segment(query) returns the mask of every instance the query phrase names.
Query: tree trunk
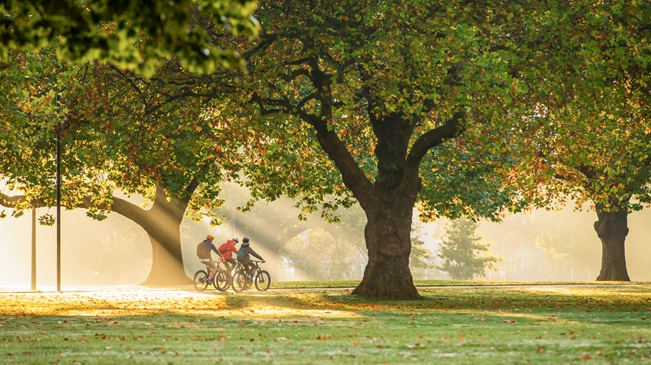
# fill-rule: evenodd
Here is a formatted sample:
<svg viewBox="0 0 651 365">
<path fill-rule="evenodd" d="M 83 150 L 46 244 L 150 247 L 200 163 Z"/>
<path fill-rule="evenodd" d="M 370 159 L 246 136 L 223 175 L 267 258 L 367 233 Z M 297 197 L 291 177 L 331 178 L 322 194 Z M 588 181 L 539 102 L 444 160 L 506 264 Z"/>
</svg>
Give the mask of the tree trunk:
<svg viewBox="0 0 651 365">
<path fill-rule="evenodd" d="M 163 189 L 158 187 L 154 204 L 147 214 L 147 218 L 140 224 L 148 234 L 152 245 L 152 268 L 147 278 L 142 284 L 150 286 L 159 286 L 182 285 L 192 282 L 184 270 L 180 234 L 180 227 L 187 205 L 187 201 L 175 199 L 168 201 Z"/>
<path fill-rule="evenodd" d="M 191 281 L 185 272 L 181 250 L 180 235 L 177 231 L 176 237 L 169 236 L 158 239 L 153 235 L 148 233 L 152 247 L 152 265 L 150 273 L 142 285 L 151 286 L 171 286 L 182 285 L 191 283 Z M 180 222 L 175 226 L 180 228 Z M 158 227 L 164 229 L 164 227 Z"/>
<path fill-rule="evenodd" d="M 412 213 L 410 209 L 403 209 L 404 214 L 397 214 L 391 205 L 380 205 L 367 211 L 367 224 L 365 228 L 365 239 L 368 252 L 368 261 L 362 281 L 351 293 L 370 298 L 393 299 L 422 299 L 414 284 L 409 266 L 409 258 L 411 250 L 411 242 L 410 237 Z"/>
<path fill-rule="evenodd" d="M 625 251 L 625 240 L 629 230 L 627 226 L 627 212 L 623 210 L 606 212 L 597 204 L 597 209 L 598 221 L 594 222 L 594 227 L 602 243 L 602 265 L 600 274 L 596 280 L 599 281 L 630 281 L 626 266 Z"/>
<path fill-rule="evenodd" d="M 189 198 L 183 199 L 172 197 L 168 200 L 165 190 L 162 186 L 157 186 L 153 207 L 149 210 L 144 210 L 138 206 L 119 198 L 115 198 L 111 210 L 124 216 L 142 227 L 149 236 L 152 247 L 152 267 L 148 276 L 142 285 L 153 286 L 173 286 L 191 283 L 191 280 L 185 272 L 183 262 L 180 234 L 180 226 L 186 210 Z"/>
</svg>

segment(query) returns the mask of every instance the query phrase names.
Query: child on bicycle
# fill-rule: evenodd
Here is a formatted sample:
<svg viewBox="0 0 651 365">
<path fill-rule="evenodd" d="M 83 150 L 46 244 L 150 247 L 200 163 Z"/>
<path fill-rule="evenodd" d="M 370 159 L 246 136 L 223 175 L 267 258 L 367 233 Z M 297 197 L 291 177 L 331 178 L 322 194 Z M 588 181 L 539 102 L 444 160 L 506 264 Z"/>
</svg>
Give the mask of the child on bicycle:
<svg viewBox="0 0 651 365">
<path fill-rule="evenodd" d="M 197 249 L 197 254 L 201 262 L 205 264 L 211 268 L 209 278 L 211 281 L 214 277 L 217 266 L 211 257 L 211 252 L 215 252 L 219 257 L 223 258 L 221 254 L 217 249 L 213 243 L 214 235 L 208 234 L 205 240 L 198 244 Z"/>
<path fill-rule="evenodd" d="M 237 237 L 234 237 L 230 240 L 228 240 L 218 248 L 218 250 L 224 258 L 224 263 L 230 274 L 237 264 L 236 259 L 232 257 L 232 254 L 238 255 L 238 251 L 235 245 L 240 242 Z"/>
<path fill-rule="evenodd" d="M 248 237 L 244 237 L 240 248 L 237 254 L 237 259 L 239 262 L 245 269 L 250 279 L 251 277 L 251 271 L 254 265 L 251 261 L 250 255 L 252 255 L 260 260 L 264 261 L 265 260 L 250 247 L 249 239 Z"/>
</svg>

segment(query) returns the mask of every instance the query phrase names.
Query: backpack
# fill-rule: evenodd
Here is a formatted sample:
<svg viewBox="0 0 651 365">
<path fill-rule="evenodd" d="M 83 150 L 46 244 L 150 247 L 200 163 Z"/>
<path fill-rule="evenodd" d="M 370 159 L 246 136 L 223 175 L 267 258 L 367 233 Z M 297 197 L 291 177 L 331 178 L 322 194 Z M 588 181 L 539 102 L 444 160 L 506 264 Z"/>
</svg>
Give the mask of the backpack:
<svg viewBox="0 0 651 365">
<path fill-rule="evenodd" d="M 201 259 L 205 259 L 210 258 L 210 249 L 207 242 L 205 241 L 201 241 L 197 246 L 197 251 L 196 249 L 197 256 Z"/>
</svg>

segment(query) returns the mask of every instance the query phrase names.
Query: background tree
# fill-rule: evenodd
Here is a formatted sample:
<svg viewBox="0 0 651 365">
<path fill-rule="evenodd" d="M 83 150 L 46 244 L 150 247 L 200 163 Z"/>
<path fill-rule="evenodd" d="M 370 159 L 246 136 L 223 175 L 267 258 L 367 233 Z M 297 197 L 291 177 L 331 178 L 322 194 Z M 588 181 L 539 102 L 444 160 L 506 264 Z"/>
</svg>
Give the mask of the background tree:
<svg viewBox="0 0 651 365">
<path fill-rule="evenodd" d="M 47 73 L 37 74 L 35 66 L 26 61 L 21 64 L 29 69 L 35 83 L 14 83 L 15 91 L 5 101 L 11 108 L 5 110 L 7 132 L 2 139 L 7 149 L 24 157 L 15 164 L 3 158 L 2 175 L 8 179 L 9 186 L 27 192 L 19 196 L 2 195 L 2 205 L 13 207 L 16 214 L 33 206 L 54 206 L 54 145 L 53 130 L 59 128 L 63 146 L 63 205 L 69 209 L 84 207 L 93 218 L 102 219 L 108 211 L 114 211 L 134 221 L 146 231 L 152 243 L 152 267 L 145 284 L 159 285 L 184 283 L 188 280 L 183 267 L 179 227 L 186 213 L 197 217 L 219 205 L 220 182 L 233 174 L 241 156 L 236 146 L 242 131 L 229 127 L 224 108 L 218 108 L 215 93 L 224 92 L 215 86 L 208 92 L 195 74 L 184 72 L 175 60 L 158 69 L 156 76 L 148 80 L 110 65 L 90 64 L 59 74 L 56 82 L 48 83 Z M 152 204 L 142 207 L 113 194 L 118 189 L 128 194 L 142 194 Z M 210 104 L 203 103 L 197 96 L 211 91 Z M 55 107 L 52 98 L 55 92 L 62 96 L 59 108 Z M 51 56 L 44 59 L 57 63 Z M 44 220 L 53 221 L 47 215 Z"/>
<path fill-rule="evenodd" d="M 549 76 L 541 80 L 542 90 L 546 95 L 539 105 L 537 114 L 523 130 L 524 135 L 513 138 L 512 142 L 524 144 L 519 149 L 522 162 L 520 168 L 522 192 L 538 206 L 553 205 L 572 198 L 580 210 L 587 203 L 597 213 L 598 221 L 594 223 L 594 228 L 602 243 L 602 258 L 601 271 L 596 280 L 630 280 L 626 267 L 625 242 L 629 230 L 627 220 L 629 213 L 642 209 L 651 199 L 650 183 L 651 179 L 651 147 L 649 109 L 650 97 L 648 60 L 651 55 L 650 38 L 651 5 L 645 2 L 596 6 L 589 2 L 578 2 L 563 10 L 555 9 L 541 16 L 541 28 L 554 28 L 556 32 L 543 31 L 533 38 L 551 72 Z M 563 91 L 555 93 L 545 92 L 549 85 L 563 85 Z"/>
<path fill-rule="evenodd" d="M 302 200 L 306 207 L 315 207 L 328 196 L 326 210 L 353 195 L 367 215 L 365 240 L 369 261 L 362 281 L 353 293 L 369 297 L 396 298 L 419 298 L 409 270 L 411 220 L 416 201 L 424 201 L 425 216 L 436 216 L 435 209 L 465 206 L 464 213 L 493 216 L 500 204 L 487 203 L 495 192 L 488 189 L 484 195 L 461 194 L 449 201 L 448 186 L 431 186 L 428 179 L 442 170 L 422 168 L 428 160 L 438 157 L 429 151 L 443 148 L 446 141 L 466 132 L 469 145 L 481 145 L 474 137 L 495 135 L 494 126 L 515 121 L 518 111 L 510 102 L 525 102 L 526 89 L 517 77 L 519 71 L 508 66 L 518 62 L 516 42 L 510 38 L 527 32 L 525 17 L 534 13 L 534 2 L 523 9 L 521 4 L 452 2 L 445 5 L 420 1 L 397 2 L 389 1 L 314 1 L 308 3 L 288 0 L 263 2 L 257 15 L 263 27 L 256 42 L 240 44 L 241 53 L 247 56 L 249 74 L 240 78 L 263 118 L 255 120 L 257 130 L 269 136 L 264 162 L 246 169 L 254 197 L 272 197 L 282 194 Z M 302 163 L 305 156 L 315 156 L 319 162 L 315 167 Z M 421 195 L 424 185 L 432 189 Z M 482 164 L 478 155 L 473 163 Z M 479 180 L 465 183 L 478 185 Z"/>
<path fill-rule="evenodd" d="M 476 276 L 485 277 L 485 269 L 494 269 L 494 264 L 500 260 L 495 256 L 486 254 L 491 244 L 481 243 L 481 237 L 477 237 L 475 233 L 479 223 L 469 219 L 461 218 L 453 221 L 448 229 L 446 229 L 446 237 L 442 240 L 437 257 L 442 258 L 443 264 L 437 268 L 448 273 L 452 279 L 459 280 L 469 280 Z"/>
<path fill-rule="evenodd" d="M 0 21 L 0 57 L 7 61 L 11 49 L 32 52 L 38 51 L 47 45 L 54 46 L 59 56 L 68 61 L 81 62 L 96 60 L 107 61 L 126 68 L 134 69 L 151 76 L 155 67 L 164 64 L 170 56 L 179 58 L 184 68 L 211 73 L 217 66 L 241 64 L 241 60 L 232 50 L 215 47 L 203 25 L 207 24 L 229 33 L 253 36 L 257 31 L 257 21 L 250 16 L 256 5 L 256 1 L 242 0 L 115 1 L 97 0 L 63 0 L 59 1 L 37 0 L 33 1 L 9 0 L 0 4 L 0 11 L 3 15 Z"/>
<path fill-rule="evenodd" d="M 420 237 L 412 237 L 412 246 L 410 256 L 410 269 L 412 272 L 419 270 L 423 270 L 435 267 L 431 262 L 433 258 L 432 252 L 424 247 L 425 242 L 420 239 Z"/>
</svg>

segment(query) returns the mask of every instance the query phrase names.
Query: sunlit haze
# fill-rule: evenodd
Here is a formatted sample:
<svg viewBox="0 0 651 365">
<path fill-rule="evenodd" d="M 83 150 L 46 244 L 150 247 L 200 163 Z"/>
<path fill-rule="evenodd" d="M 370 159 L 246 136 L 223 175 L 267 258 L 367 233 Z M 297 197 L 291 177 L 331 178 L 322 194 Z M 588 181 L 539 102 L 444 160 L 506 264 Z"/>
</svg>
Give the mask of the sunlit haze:
<svg viewBox="0 0 651 365">
<path fill-rule="evenodd" d="M 561 211 L 536 211 L 532 213 L 507 216 L 502 223 L 482 222 L 476 233 L 491 245 L 490 252 L 503 258 L 494 271 L 487 271 L 484 280 L 503 281 L 594 281 L 599 272 L 601 261 L 601 244 L 593 228 L 597 215 L 593 212 L 577 212 L 568 209 Z M 102 286 L 135 285 L 146 279 L 151 263 L 151 246 L 147 234 L 136 224 L 113 212 L 104 222 L 87 218 L 83 209 L 73 211 L 62 210 L 62 289 L 67 290 Z M 180 229 L 185 270 L 189 277 L 202 266 L 196 256 L 196 244 L 209 233 L 214 235 L 216 247 L 230 238 L 252 235 L 242 227 L 255 227 L 259 231 L 279 237 L 279 219 L 297 220 L 298 211 L 285 203 L 277 202 L 269 203 L 263 202 L 255 205 L 252 212 L 242 213 L 230 207 L 220 213 L 227 216 L 223 225 L 211 226 L 208 218 L 198 223 L 186 218 Z M 31 246 L 32 234 L 31 211 L 18 218 L 11 217 L 11 211 L 7 209 L 8 217 L 0 220 L 0 290 L 29 290 L 31 283 Z M 648 263 L 651 258 L 646 240 L 650 229 L 648 223 L 651 213 L 640 212 L 629 215 L 629 233 L 626 244 L 628 269 L 632 280 L 651 280 Z M 56 228 L 36 224 L 37 290 L 48 291 L 56 289 Z M 288 258 L 278 258 L 275 251 L 252 239 L 251 246 L 268 261 L 263 265 L 272 275 L 273 280 L 306 280 L 314 278 L 292 265 Z M 416 230 L 424 244 L 435 256 L 438 244 L 445 235 L 446 219 L 429 224 L 415 223 Z M 354 248 L 345 255 L 358 255 L 347 260 L 345 265 L 353 266 L 345 278 L 361 278 L 365 261 L 363 256 Z M 233 199 L 239 206 L 249 197 L 239 186 L 225 189 L 225 200 Z M 447 274 L 433 268 L 414 272 L 414 279 L 448 279 Z M 295 244 L 318 237 L 309 234 L 315 227 L 288 238 Z M 287 210 L 286 214 L 276 213 L 274 217 L 256 216 L 256 209 Z M 322 245 L 335 244 L 323 231 Z M 38 209 L 37 216 L 46 213 L 48 209 Z M 350 232 L 349 236 L 354 237 L 361 232 Z M 54 213 L 55 207 L 48 211 Z"/>
</svg>

